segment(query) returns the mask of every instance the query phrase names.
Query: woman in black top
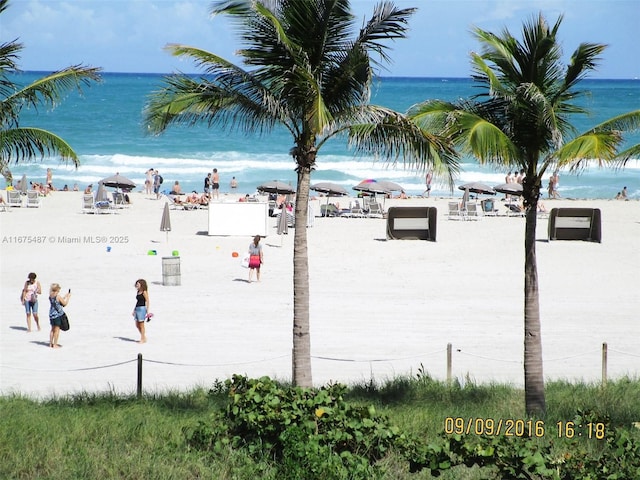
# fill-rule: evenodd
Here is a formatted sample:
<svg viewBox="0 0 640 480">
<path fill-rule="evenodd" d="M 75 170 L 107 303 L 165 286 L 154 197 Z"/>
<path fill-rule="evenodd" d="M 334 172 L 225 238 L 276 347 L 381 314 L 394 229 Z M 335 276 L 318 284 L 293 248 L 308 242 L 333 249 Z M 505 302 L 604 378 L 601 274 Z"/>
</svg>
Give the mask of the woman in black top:
<svg viewBox="0 0 640 480">
<path fill-rule="evenodd" d="M 145 320 L 149 321 L 152 315 L 150 312 L 150 306 L 147 282 L 143 279 L 138 279 L 135 284 L 137 292 L 136 295 L 136 304 L 132 314 L 135 321 L 136 327 L 140 333 L 141 337 L 138 343 L 146 343 Z"/>
</svg>

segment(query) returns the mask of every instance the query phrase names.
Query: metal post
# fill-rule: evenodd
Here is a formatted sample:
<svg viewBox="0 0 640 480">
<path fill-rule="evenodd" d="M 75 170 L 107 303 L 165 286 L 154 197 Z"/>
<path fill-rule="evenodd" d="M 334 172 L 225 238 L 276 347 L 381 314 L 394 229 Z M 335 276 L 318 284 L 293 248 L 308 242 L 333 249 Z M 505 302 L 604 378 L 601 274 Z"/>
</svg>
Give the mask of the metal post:
<svg viewBox="0 0 640 480">
<path fill-rule="evenodd" d="M 447 347 L 447 382 L 450 383 L 452 379 L 452 344 L 448 342 Z"/>
<path fill-rule="evenodd" d="M 608 351 L 608 346 L 606 342 L 605 341 L 602 345 L 602 386 L 606 386 L 607 382 L 607 366 L 608 354 L 607 349 Z"/>
<path fill-rule="evenodd" d="M 141 398 L 142 396 L 142 368 L 143 358 L 141 353 L 139 353 L 137 357 L 137 398 Z"/>
</svg>

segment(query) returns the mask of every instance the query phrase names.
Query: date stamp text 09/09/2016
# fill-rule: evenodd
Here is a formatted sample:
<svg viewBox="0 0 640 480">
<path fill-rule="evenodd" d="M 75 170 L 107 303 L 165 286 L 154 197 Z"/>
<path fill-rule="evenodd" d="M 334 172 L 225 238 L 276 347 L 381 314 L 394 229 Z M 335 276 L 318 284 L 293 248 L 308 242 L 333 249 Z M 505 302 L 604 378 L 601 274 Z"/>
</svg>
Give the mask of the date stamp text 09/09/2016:
<svg viewBox="0 0 640 480">
<path fill-rule="evenodd" d="M 505 419 L 499 419 L 475 417 L 446 417 L 444 421 L 444 433 L 448 434 L 520 437 L 535 437 L 540 438 L 550 434 L 557 438 L 573 438 L 604 439 L 606 432 L 606 424 L 601 422 L 593 422 L 578 424 L 572 421 L 559 421 L 547 426 L 543 420 Z"/>
</svg>

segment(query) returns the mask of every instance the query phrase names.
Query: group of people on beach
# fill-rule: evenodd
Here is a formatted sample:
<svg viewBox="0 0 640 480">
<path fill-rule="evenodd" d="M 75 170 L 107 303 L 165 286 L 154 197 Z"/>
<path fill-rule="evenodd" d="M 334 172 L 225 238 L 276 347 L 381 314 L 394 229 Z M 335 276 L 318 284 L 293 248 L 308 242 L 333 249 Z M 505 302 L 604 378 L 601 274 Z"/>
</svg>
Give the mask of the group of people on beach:
<svg viewBox="0 0 640 480">
<path fill-rule="evenodd" d="M 60 330 L 68 330 L 68 318 L 64 309 L 69 303 L 71 296 L 71 288 L 65 294 L 61 294 L 62 287 L 57 283 L 51 283 L 49 290 L 49 321 L 51 328 L 49 336 L 49 347 L 56 349 L 61 347 L 59 343 Z M 27 331 L 31 333 L 34 321 L 37 331 L 41 331 L 40 319 L 38 311 L 39 297 L 42 293 L 42 288 L 35 272 L 29 272 L 20 294 L 20 301 L 25 308 Z M 140 338 L 137 343 L 147 343 L 145 323 L 149 322 L 154 316 L 150 309 L 150 301 L 148 285 L 145 279 L 139 278 L 134 285 L 136 289 L 135 305 L 132 313 Z M 263 250 L 260 244 L 261 236 L 257 234 L 248 248 L 249 262 L 249 275 L 248 282 L 251 283 L 255 274 L 256 280 L 260 282 L 260 269 L 264 261 Z"/>
<path fill-rule="evenodd" d="M 59 341 L 60 330 L 69 330 L 69 320 L 63 307 L 67 306 L 71 297 L 71 288 L 65 295 L 61 294 L 62 287 L 57 283 L 51 283 L 48 296 L 50 306 L 49 311 L 49 321 L 51 328 L 49 336 L 49 347 L 56 349 L 61 348 Z M 20 294 L 20 300 L 25 309 L 26 314 L 27 332 L 31 332 L 33 321 L 38 332 L 42 330 L 38 311 L 39 297 L 42 293 L 42 288 L 35 272 L 30 272 Z M 140 336 L 138 343 L 146 343 L 145 321 L 149 322 L 153 316 L 150 310 L 150 306 L 147 282 L 143 279 L 139 279 L 135 282 L 136 294 L 136 303 L 132 313 Z"/>
<path fill-rule="evenodd" d="M 220 175 L 217 168 L 213 168 L 212 172 L 208 173 L 204 179 L 203 194 L 207 199 L 219 199 L 220 181 Z M 157 169 L 151 168 L 146 171 L 145 188 L 145 194 L 150 195 L 155 194 L 156 198 L 160 198 L 161 194 L 160 188 L 164 180 Z M 183 195 L 179 180 L 175 180 L 169 194 L 172 195 Z M 238 187 L 238 182 L 235 176 L 230 180 L 230 188 L 235 191 Z M 199 199 L 197 203 L 203 203 Z"/>
</svg>

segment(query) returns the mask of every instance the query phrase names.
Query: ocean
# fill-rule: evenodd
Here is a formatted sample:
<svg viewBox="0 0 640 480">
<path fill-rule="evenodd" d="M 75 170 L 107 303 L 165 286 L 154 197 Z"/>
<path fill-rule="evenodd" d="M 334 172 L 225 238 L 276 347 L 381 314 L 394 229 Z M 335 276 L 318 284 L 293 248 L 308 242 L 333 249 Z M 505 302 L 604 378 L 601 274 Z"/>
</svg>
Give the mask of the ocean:
<svg viewBox="0 0 640 480">
<path fill-rule="evenodd" d="M 296 186 L 295 164 L 288 153 L 293 144 L 289 132 L 279 129 L 262 136 L 250 136 L 202 126 L 190 127 L 172 127 L 160 136 L 147 135 L 142 124 L 142 111 L 149 94 L 160 88 L 163 76 L 159 74 L 128 74 L 104 73 L 102 83 L 84 89 L 84 94 L 70 93 L 54 111 L 26 110 L 20 116 L 21 126 L 35 126 L 49 130 L 65 139 L 79 155 L 81 164 L 76 170 L 54 157 L 11 166 L 15 182 L 25 174 L 28 181 L 44 182 L 47 168 L 52 168 L 54 185 L 60 190 L 65 184 L 71 189 L 76 183 L 80 189 L 116 173 L 126 176 L 143 188 L 146 169 L 157 168 L 164 179 L 163 188 L 169 189 L 177 179 L 185 191 L 202 191 L 204 177 L 216 167 L 221 177 L 221 194 L 230 190 L 229 183 L 234 176 L 239 184 L 238 193 L 254 193 L 259 183 L 278 179 Z M 349 190 L 364 179 L 390 180 L 403 186 L 408 195 L 420 195 L 424 190 L 424 172 L 407 169 L 402 165 L 391 165 L 370 157 L 355 158 L 343 139 L 327 142 L 319 152 L 316 171 L 312 173 L 312 182 L 331 181 L 342 185 Z M 427 99 L 455 100 L 472 96 L 477 90 L 470 79 L 448 78 L 390 78 L 378 78 L 373 85 L 371 102 L 404 112 L 412 105 Z M 632 159 L 624 169 L 599 168 L 595 163 L 578 174 L 560 170 L 560 195 L 566 198 L 612 198 L 626 185 L 631 198 L 640 198 L 640 159 Z M 640 108 L 640 80 L 584 80 L 580 86 L 591 93 L 581 101 L 592 113 L 590 117 L 578 116 L 573 122 L 579 131 L 584 131 L 611 117 Z M 491 185 L 503 183 L 506 172 L 480 165 L 472 158 L 464 158 L 455 184 L 478 181 Z M 38 72 L 27 72 L 11 78 L 18 84 L 25 85 L 44 75 Z M 434 179 L 431 195 L 452 196 L 446 184 Z M 635 134 L 627 144 L 640 142 L 640 134 Z M 456 189 L 452 195 L 459 196 L 463 193 Z"/>
</svg>

